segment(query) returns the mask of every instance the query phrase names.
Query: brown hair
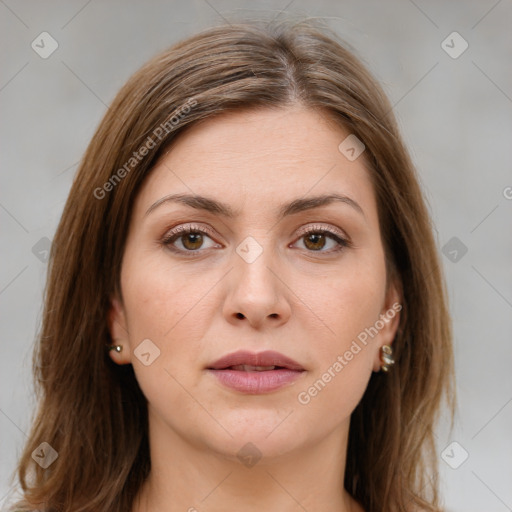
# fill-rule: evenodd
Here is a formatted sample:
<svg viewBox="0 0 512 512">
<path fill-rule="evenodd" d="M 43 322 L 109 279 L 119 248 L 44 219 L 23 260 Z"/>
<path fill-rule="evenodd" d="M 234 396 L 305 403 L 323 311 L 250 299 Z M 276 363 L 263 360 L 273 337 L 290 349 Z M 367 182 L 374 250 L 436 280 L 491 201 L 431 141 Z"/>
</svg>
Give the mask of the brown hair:
<svg viewBox="0 0 512 512">
<path fill-rule="evenodd" d="M 440 510 L 437 477 L 437 454 L 433 431 L 445 393 L 453 422 L 455 399 L 451 330 L 444 284 L 430 219 L 411 160 L 402 142 L 389 103 L 379 85 L 342 41 L 320 21 L 301 20 L 281 23 L 240 22 L 212 28 L 180 42 L 147 63 L 121 89 L 98 128 L 79 167 L 51 248 L 43 318 L 33 363 L 39 407 L 17 471 L 24 497 L 16 507 L 28 510 L 39 506 L 48 511 L 127 512 L 150 470 L 147 405 L 130 365 L 118 366 L 109 359 L 105 346 L 112 343 L 106 323 L 111 294 L 120 291 L 120 269 L 134 197 L 157 159 L 186 128 L 226 111 L 255 108 L 283 108 L 296 102 L 323 113 L 348 132 L 357 136 L 366 146 L 364 157 L 374 185 L 389 274 L 398 277 L 404 301 L 399 328 L 393 344 L 396 363 L 388 374 L 373 373 L 364 396 L 352 414 L 344 486 L 369 511 Z M 43 442 L 49 443 L 60 455 L 46 470 L 34 463 L 30 454 Z"/>
</svg>

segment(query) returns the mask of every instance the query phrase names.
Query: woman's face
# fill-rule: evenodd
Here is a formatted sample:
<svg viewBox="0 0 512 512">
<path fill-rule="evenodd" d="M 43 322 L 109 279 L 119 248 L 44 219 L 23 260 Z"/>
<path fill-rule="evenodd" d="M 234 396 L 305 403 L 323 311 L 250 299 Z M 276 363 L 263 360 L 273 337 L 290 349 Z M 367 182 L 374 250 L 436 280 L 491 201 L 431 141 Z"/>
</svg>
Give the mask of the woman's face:
<svg viewBox="0 0 512 512">
<path fill-rule="evenodd" d="M 242 111 L 219 116 L 197 125 L 181 136 L 150 173 L 135 201 L 121 272 L 122 300 L 113 299 L 109 320 L 111 335 L 124 350 L 110 355 L 119 364 L 131 363 L 148 403 L 151 433 L 162 438 L 185 440 L 189 445 L 233 458 L 248 450 L 269 457 L 292 452 L 347 433 L 351 413 L 362 398 L 372 372 L 380 369 L 379 348 L 392 342 L 398 323 L 398 296 L 393 286 L 386 290 L 385 260 L 374 193 L 363 159 L 352 148 L 348 135 L 313 111 L 296 107 L 279 110 Z M 341 199 L 322 200 L 335 195 Z"/>
</svg>

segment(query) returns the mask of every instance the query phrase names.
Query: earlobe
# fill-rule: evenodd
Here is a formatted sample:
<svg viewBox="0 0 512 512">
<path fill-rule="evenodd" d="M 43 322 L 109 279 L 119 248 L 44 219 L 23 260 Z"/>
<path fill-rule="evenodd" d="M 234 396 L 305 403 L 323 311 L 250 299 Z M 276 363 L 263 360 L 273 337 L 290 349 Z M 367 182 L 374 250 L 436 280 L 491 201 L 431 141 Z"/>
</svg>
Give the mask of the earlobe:
<svg viewBox="0 0 512 512">
<path fill-rule="evenodd" d="M 108 327 L 112 343 L 107 348 L 110 358 L 117 364 L 128 364 L 131 362 L 130 357 L 130 353 L 129 340 L 125 314 L 123 306 L 120 300 L 116 297 L 112 297 L 110 301 L 111 304 L 108 313 Z"/>
<path fill-rule="evenodd" d="M 391 344 L 395 337 L 400 323 L 400 313 L 403 307 L 402 304 L 403 299 L 402 298 L 401 288 L 395 280 L 389 287 L 386 295 L 386 299 L 384 307 L 381 313 L 381 318 L 384 317 L 386 323 L 383 344 L 391 345 Z"/>
<path fill-rule="evenodd" d="M 401 295 L 398 290 L 400 289 L 395 282 L 389 286 L 386 296 L 385 304 L 381 312 L 380 317 L 382 324 L 382 329 L 380 330 L 378 340 L 378 348 L 374 362 L 373 370 L 376 372 L 380 371 L 384 368 L 390 368 L 389 361 L 393 358 L 392 354 L 393 350 L 393 342 L 397 333 L 400 322 L 400 312 L 403 308 Z"/>
</svg>

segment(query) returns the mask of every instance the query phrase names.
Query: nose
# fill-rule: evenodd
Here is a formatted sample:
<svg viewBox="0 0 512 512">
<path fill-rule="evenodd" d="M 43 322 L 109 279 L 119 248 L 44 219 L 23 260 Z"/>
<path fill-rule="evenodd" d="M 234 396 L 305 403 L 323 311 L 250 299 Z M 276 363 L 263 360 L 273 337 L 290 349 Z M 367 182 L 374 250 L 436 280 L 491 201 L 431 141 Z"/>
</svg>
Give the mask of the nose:
<svg viewBox="0 0 512 512">
<path fill-rule="evenodd" d="M 266 249 L 252 262 L 245 260 L 237 254 L 233 254 L 234 264 L 233 271 L 228 274 L 228 290 L 223 310 L 224 315 L 228 322 L 237 325 L 245 321 L 252 327 L 256 329 L 262 329 L 268 326 L 276 327 L 285 323 L 289 320 L 291 312 L 289 298 L 291 293 L 281 276 L 276 259 L 272 254 L 270 250 Z"/>
</svg>

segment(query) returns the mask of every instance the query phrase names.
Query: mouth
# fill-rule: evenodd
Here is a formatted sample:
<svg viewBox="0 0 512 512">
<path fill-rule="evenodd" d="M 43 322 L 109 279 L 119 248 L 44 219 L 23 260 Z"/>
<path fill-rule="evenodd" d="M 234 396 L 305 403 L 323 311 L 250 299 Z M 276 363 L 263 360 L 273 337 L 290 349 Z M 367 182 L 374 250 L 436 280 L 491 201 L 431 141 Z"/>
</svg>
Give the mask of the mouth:
<svg viewBox="0 0 512 512">
<path fill-rule="evenodd" d="M 224 370 L 228 369 L 236 371 L 246 371 L 250 372 L 257 371 L 272 371 L 278 369 L 284 369 L 296 371 L 304 371 L 304 369 L 299 363 L 288 357 L 280 353 L 273 351 L 268 351 L 257 353 L 252 353 L 248 351 L 238 351 L 222 357 L 210 365 L 207 369 L 214 370 Z"/>
<path fill-rule="evenodd" d="M 206 370 L 214 376 L 224 386 L 236 391 L 247 394 L 259 394 L 268 393 L 289 385 L 298 379 L 306 370 L 298 363 L 292 359 L 277 352 L 269 351 L 258 353 L 253 353 L 246 351 L 240 351 L 225 356 L 208 366 Z"/>
<path fill-rule="evenodd" d="M 285 367 L 277 366 L 256 366 L 245 364 L 241 365 L 236 365 L 230 366 L 226 368 L 223 368 L 220 370 L 225 369 L 239 371 L 252 372 L 269 371 L 279 369 L 286 369 Z"/>
</svg>

